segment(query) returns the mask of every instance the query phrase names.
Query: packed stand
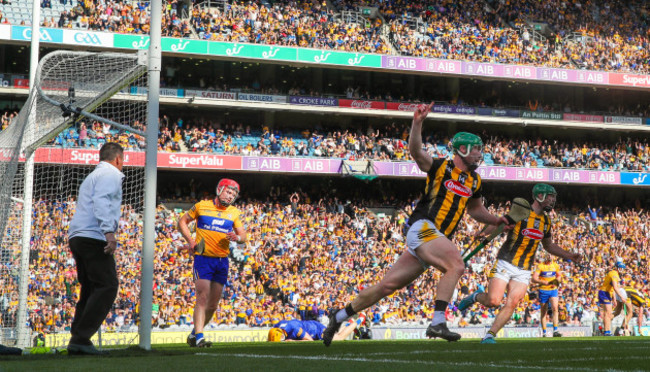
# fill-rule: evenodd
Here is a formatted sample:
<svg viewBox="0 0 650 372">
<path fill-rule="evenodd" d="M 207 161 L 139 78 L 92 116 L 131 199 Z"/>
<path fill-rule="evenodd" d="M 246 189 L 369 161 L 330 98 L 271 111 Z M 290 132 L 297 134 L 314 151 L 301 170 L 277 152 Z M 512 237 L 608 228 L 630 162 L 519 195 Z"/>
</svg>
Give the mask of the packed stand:
<svg viewBox="0 0 650 372">
<path fill-rule="evenodd" d="M 266 200 L 241 200 L 237 206 L 243 211 L 243 221 L 249 237 L 247 245 L 232 245 L 230 276 L 213 325 L 264 327 L 283 319 L 320 319 L 332 308 L 339 308 L 362 289 L 375 283 L 404 250 L 403 225 L 418 200 L 413 198 L 407 200 L 355 198 L 355 203 L 328 196 L 319 199 L 302 190 L 292 193 L 282 187 L 272 187 Z M 641 281 L 647 294 L 650 215 L 644 209 L 608 210 L 590 207 L 581 209 L 557 207 L 560 212 L 551 214 L 555 239 L 566 249 L 576 250 L 585 256 L 584 263 L 578 266 L 560 262 L 564 279 L 560 287 L 561 323 L 573 325 L 585 324 L 598 319 L 597 292 L 602 278 L 614 257 L 622 257 L 628 265 L 630 280 Z M 69 328 L 78 291 L 74 261 L 67 247 L 66 229 L 75 208 L 74 199 L 56 200 L 38 200 L 35 204 L 34 236 L 30 264 L 31 279 L 29 289 L 30 325 L 34 331 L 49 333 L 66 332 Z M 175 226 L 183 211 L 166 209 L 161 204 L 157 209 L 154 269 L 154 326 L 162 329 L 191 325 L 194 300 L 194 285 L 191 272 L 192 261 Z M 134 331 L 137 324 L 138 300 L 139 295 L 141 215 L 129 205 L 123 208 L 116 259 L 120 282 L 118 298 L 104 325 L 106 331 Z M 375 324 L 426 324 L 432 315 L 435 295 L 432 289 L 441 274 L 432 269 L 415 282 L 367 310 L 367 316 Z M 475 257 L 459 284 L 457 298 L 487 284 L 487 276 L 503 238 L 498 238 Z M 464 314 L 456 310 L 457 299 L 450 303 L 446 318 L 454 325 L 482 324 L 491 322 L 496 310 L 474 307 Z M 0 300 L 4 323 L 11 324 L 17 304 L 16 276 L 3 277 L 4 291 Z M 539 302 L 527 296 L 514 314 L 516 324 L 537 324 L 539 317 Z M 170 200 L 193 202 L 210 195 L 200 193 L 201 186 L 194 182 L 184 186 L 176 185 Z M 466 249 L 480 226 L 466 216 L 454 240 L 460 249 Z M 396 204 L 400 206 L 394 216 L 382 217 L 371 212 L 366 206 Z M 6 262 L 2 272 L 13 272 L 21 260 L 16 251 L 2 253 L 13 258 Z M 489 206 L 492 213 L 503 214 L 506 203 Z"/>
<path fill-rule="evenodd" d="M 555 0 L 543 2 L 528 0 L 513 2 L 498 1 L 497 11 L 506 21 L 520 24 L 530 21 L 547 23 L 556 35 L 558 41 L 569 38 L 575 33 L 585 40 L 573 40 L 564 43 L 563 54 L 575 63 L 577 67 L 593 70 L 599 70 L 644 73 L 650 72 L 650 9 L 646 1 L 631 1 L 611 0 L 596 2 L 573 2 L 562 0 Z"/>
<path fill-rule="evenodd" d="M 307 47 L 373 53 L 387 54 L 388 49 L 379 35 L 379 24 L 368 26 L 352 23 L 346 23 L 341 20 L 336 20 L 333 12 L 327 10 L 327 7 L 316 1 L 297 2 L 284 0 L 275 2 L 270 7 L 256 2 L 232 2 L 225 11 L 218 9 L 210 13 L 197 8 L 193 12 L 191 22 L 201 39 L 219 41 L 244 42 L 249 43 Z"/>
<path fill-rule="evenodd" d="M 557 0 L 548 2 L 530 1 L 517 2 L 497 1 L 469 1 L 461 4 L 438 0 L 419 2 L 393 1 L 348 1 L 341 0 L 333 2 L 341 9 L 355 10 L 360 6 L 376 7 L 389 24 L 390 30 L 389 39 L 400 54 L 410 56 L 512 64 L 521 64 L 597 70 L 646 73 L 650 72 L 649 35 L 648 22 L 650 18 L 646 2 L 634 1 L 630 3 L 614 0 L 598 4 L 591 2 L 585 3 Z M 548 23 L 550 27 L 548 37 L 534 38 L 530 21 Z"/>
</svg>

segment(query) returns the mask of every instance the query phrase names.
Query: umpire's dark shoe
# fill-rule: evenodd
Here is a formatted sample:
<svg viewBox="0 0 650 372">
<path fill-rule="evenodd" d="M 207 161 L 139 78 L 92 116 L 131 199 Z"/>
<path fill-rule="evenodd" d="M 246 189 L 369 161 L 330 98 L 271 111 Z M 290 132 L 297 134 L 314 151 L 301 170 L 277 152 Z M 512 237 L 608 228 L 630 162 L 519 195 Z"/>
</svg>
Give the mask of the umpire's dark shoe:
<svg viewBox="0 0 650 372">
<path fill-rule="evenodd" d="M 450 331 L 447 327 L 446 323 L 441 323 L 435 326 L 429 325 L 426 331 L 426 336 L 429 338 L 441 338 L 451 342 L 452 341 L 457 341 L 461 338 L 460 334 Z"/>
<path fill-rule="evenodd" d="M 335 334 L 338 332 L 342 323 L 336 322 L 336 315 L 337 311 L 333 311 L 329 318 L 329 323 L 327 327 L 323 332 L 322 339 L 323 337 L 323 342 L 327 347 L 330 346 Z"/>
<path fill-rule="evenodd" d="M 67 349 L 68 351 L 68 355 L 107 355 L 108 353 L 107 351 L 99 350 L 92 345 L 69 344 Z"/>
</svg>

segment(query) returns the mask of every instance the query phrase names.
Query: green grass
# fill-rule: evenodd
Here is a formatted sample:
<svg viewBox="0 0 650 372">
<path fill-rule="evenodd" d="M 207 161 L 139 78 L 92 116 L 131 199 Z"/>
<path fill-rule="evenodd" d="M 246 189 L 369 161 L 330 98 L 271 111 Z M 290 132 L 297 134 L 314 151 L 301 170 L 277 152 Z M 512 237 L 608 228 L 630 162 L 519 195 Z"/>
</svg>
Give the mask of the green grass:
<svg viewBox="0 0 650 372">
<path fill-rule="evenodd" d="M 359 371 L 363 372 L 386 371 L 500 371 L 519 370 L 540 371 L 650 371 L 650 338 L 644 337 L 520 339 L 499 339 L 497 345 L 481 345 L 478 340 L 466 340 L 456 343 L 424 340 L 410 341 L 357 341 L 335 342 L 328 349 L 319 342 L 251 343 L 221 343 L 205 349 L 191 349 L 184 345 L 156 345 L 150 353 L 136 348 L 112 350 L 110 355 L 101 357 L 54 355 L 31 355 L 16 357 L 0 357 L 0 371 L 128 371 L 183 372 L 206 371 L 299 371 L 303 372 L 322 371 Z"/>
</svg>

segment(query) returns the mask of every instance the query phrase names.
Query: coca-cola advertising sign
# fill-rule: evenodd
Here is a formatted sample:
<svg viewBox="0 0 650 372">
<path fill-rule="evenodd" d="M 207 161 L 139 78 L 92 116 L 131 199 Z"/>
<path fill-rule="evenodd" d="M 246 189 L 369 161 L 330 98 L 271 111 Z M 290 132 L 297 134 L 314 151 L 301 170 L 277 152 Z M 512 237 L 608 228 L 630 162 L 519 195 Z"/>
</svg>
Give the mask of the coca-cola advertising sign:
<svg viewBox="0 0 650 372">
<path fill-rule="evenodd" d="M 339 107 L 345 107 L 365 109 L 385 109 L 385 103 L 379 101 L 357 100 L 343 99 L 339 99 Z"/>
<path fill-rule="evenodd" d="M 469 197 L 473 195 L 473 193 L 470 188 L 467 187 L 455 180 L 450 179 L 444 182 L 444 185 L 447 190 L 453 193 L 462 197 Z"/>
<path fill-rule="evenodd" d="M 387 102 L 386 105 L 386 109 L 393 110 L 401 111 L 412 112 L 416 111 L 419 106 L 423 106 L 423 104 L 413 103 L 407 103 L 391 102 Z"/>
<path fill-rule="evenodd" d="M 529 228 L 522 230 L 521 234 L 530 239 L 536 240 L 540 240 L 543 239 L 544 235 L 540 230 L 532 228 Z"/>
</svg>

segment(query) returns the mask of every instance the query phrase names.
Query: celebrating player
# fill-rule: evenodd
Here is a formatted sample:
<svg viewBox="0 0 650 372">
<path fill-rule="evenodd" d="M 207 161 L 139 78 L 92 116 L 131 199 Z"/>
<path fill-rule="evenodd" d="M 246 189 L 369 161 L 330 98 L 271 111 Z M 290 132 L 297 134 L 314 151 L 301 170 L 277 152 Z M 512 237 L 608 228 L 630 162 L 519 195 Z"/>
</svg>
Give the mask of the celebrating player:
<svg viewBox="0 0 650 372">
<path fill-rule="evenodd" d="M 433 106 L 432 102 L 429 106 L 422 105 L 415 111 L 409 139 L 409 150 L 420 170 L 427 173 L 425 192 L 408 221 L 409 228 L 406 237 L 407 249 L 394 264 L 379 283 L 360 292 L 354 300 L 342 309 L 331 312 L 329 324 L 323 335 L 324 345 L 329 346 L 343 322 L 357 313 L 375 304 L 383 298 L 410 283 L 426 271 L 429 266 L 433 266 L 444 273 L 438 284 L 433 318 L 425 333 L 429 337 L 439 337 L 453 342 L 460 339 L 460 334 L 449 331 L 445 322 L 445 311 L 465 267 L 458 249 L 451 240 L 465 210 L 477 221 L 491 225 L 508 224 L 506 217 L 498 217 L 490 214 L 481 201 L 481 180 L 479 175 L 475 172 L 483 157 L 483 143 L 479 136 L 463 132 L 457 133 L 452 140 L 454 155 L 453 159 L 433 159 L 422 147 L 422 123 Z"/>
<path fill-rule="evenodd" d="M 203 329 L 210 322 L 216 309 L 228 277 L 229 263 L 228 259 L 230 242 L 244 243 L 246 239 L 246 233 L 239 217 L 241 212 L 232 205 L 237 198 L 240 190 L 238 183 L 230 179 L 221 179 L 218 184 L 216 190 L 216 198 L 212 201 L 202 201 L 194 205 L 178 222 L 178 228 L 187 242 L 187 248 L 194 252 L 194 261 L 193 270 L 196 286 L 196 302 L 193 315 L 194 327 L 186 342 L 192 347 L 204 347 L 211 345 L 204 337 Z M 193 240 L 188 224 L 196 219 L 196 238 Z"/>
<path fill-rule="evenodd" d="M 497 254 L 497 261 L 490 272 L 490 279 L 487 292 L 477 291 L 464 299 L 459 304 L 458 309 L 464 311 L 476 302 L 488 307 L 500 307 L 506 288 L 507 292 L 506 304 L 500 310 L 491 327 L 483 339 L 481 343 L 496 343 L 495 338 L 497 333 L 510 319 L 517 305 L 526 294 L 531 275 L 531 268 L 535 260 L 535 254 L 540 243 L 547 252 L 553 255 L 576 262 L 582 257 L 577 253 L 572 253 L 564 250 L 552 240 L 550 219 L 546 213 L 551 211 L 555 205 L 557 193 L 552 186 L 545 184 L 538 184 L 533 187 L 533 195 L 534 201 L 528 217 L 516 223 L 514 228 L 509 232 L 506 240 Z M 489 233 L 490 228 L 485 233 Z"/>
<path fill-rule="evenodd" d="M 613 296 L 614 291 L 620 298 L 621 302 L 627 302 L 627 294 L 621 285 L 620 274 L 625 268 L 626 266 L 620 258 L 618 258 L 612 268 L 606 275 L 598 293 L 598 302 L 601 310 L 601 314 L 603 321 L 603 334 L 606 336 L 612 336 L 611 329 L 611 322 L 613 318 L 612 306 L 616 301 Z"/>
<path fill-rule="evenodd" d="M 559 270 L 559 265 L 553 260 L 551 255 L 547 254 L 543 254 L 543 259 L 532 276 L 532 282 L 540 285 L 538 296 L 541 305 L 540 314 L 540 321 L 542 329 L 542 337 L 546 337 L 546 328 L 547 324 L 546 319 L 550 304 L 552 313 L 553 327 L 553 337 L 561 337 L 562 335 L 558 330 L 559 317 L 558 304 L 558 287 L 561 277 Z"/>
</svg>

